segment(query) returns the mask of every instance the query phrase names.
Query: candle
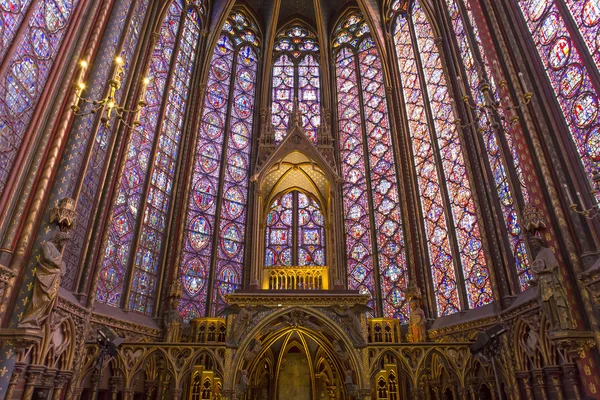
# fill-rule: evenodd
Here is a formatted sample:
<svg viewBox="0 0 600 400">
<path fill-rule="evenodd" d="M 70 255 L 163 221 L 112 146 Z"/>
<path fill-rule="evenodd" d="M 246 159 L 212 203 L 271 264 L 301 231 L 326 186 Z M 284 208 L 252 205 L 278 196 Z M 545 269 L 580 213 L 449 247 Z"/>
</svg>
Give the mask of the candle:
<svg viewBox="0 0 600 400">
<path fill-rule="evenodd" d="M 80 67 L 76 82 L 77 87 L 82 88 L 84 87 L 84 79 L 85 75 L 88 65 L 87 61 L 83 60 L 80 63 Z"/>
<path fill-rule="evenodd" d="M 140 102 L 144 100 L 147 89 L 148 86 L 150 82 L 150 78 L 148 77 L 144 77 L 146 78 L 143 78 L 141 87 L 140 92 Z"/>
<path fill-rule="evenodd" d="M 524 76 L 522 72 L 519 72 L 518 75 L 520 81 L 523 89 L 525 93 L 529 93 L 529 89 L 527 85 L 527 83 Z"/>
<path fill-rule="evenodd" d="M 499 64 L 497 60 L 494 60 L 493 65 L 493 72 L 496 78 L 500 80 L 501 80 L 502 77 L 500 68 Z"/>
<path fill-rule="evenodd" d="M 575 203 L 572 197 L 569 189 L 567 184 L 563 184 L 563 188 L 564 188 L 566 194 L 569 207 L 570 207 L 575 204 Z"/>
<path fill-rule="evenodd" d="M 458 84 L 461 96 L 464 97 L 466 96 L 466 91 L 462 78 L 459 76 L 457 79 Z"/>
<path fill-rule="evenodd" d="M 454 115 L 455 119 L 455 120 L 459 120 L 459 116 L 457 107 L 454 99 L 450 99 L 452 111 Z"/>
</svg>

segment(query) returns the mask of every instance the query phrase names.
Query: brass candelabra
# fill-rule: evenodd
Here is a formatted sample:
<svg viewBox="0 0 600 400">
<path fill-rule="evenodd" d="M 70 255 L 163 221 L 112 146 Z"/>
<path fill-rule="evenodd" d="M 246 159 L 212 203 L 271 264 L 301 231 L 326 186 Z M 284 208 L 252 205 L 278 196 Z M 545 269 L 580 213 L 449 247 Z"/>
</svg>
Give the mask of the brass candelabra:
<svg viewBox="0 0 600 400">
<path fill-rule="evenodd" d="M 496 100 L 490 84 L 483 76 L 480 66 L 476 65 L 476 69 L 480 78 L 478 88 L 483 96 L 483 104 L 479 104 L 473 97 L 468 94 L 464 82 L 460 76 L 457 78 L 462 100 L 466 107 L 474 111 L 478 114 L 485 114 L 487 117 L 487 121 L 491 121 L 492 128 L 497 129 L 502 122 L 506 120 L 505 114 L 510 115 L 509 122 L 513 125 L 519 121 L 519 117 L 516 111 L 527 106 L 531 101 L 533 94 L 529 89 L 522 73 L 518 74 L 520 82 L 524 91 L 519 96 L 518 104 L 514 104 L 508 95 L 504 99 L 506 105 L 502 106 L 501 102 Z M 456 119 L 453 121 L 456 126 L 462 128 L 478 125 L 478 132 L 484 132 L 486 127 L 481 125 L 481 118 L 476 116 L 475 121 L 468 123 L 464 123 L 458 116 L 459 114 L 454 99 L 451 99 L 452 108 Z M 503 79 L 497 83 L 502 88 L 507 89 L 507 81 Z M 499 67 L 496 61 L 493 68 L 499 72 Z M 495 76 L 501 76 L 498 72 Z"/>
<path fill-rule="evenodd" d="M 76 97 L 75 102 L 71 105 L 71 109 L 74 114 L 78 116 L 101 113 L 101 123 L 106 127 L 110 126 L 110 122 L 114 117 L 129 127 L 136 127 L 140 125 L 139 119 L 141 110 L 147 105 L 144 100 L 148 84 L 150 83 L 150 77 L 143 77 L 141 84 L 140 96 L 135 109 L 128 109 L 118 103 L 115 97 L 117 91 L 121 86 L 121 77 L 124 71 L 124 60 L 120 55 L 114 58 L 114 66 L 113 73 L 107 83 L 108 87 L 106 95 L 100 99 L 94 99 L 83 95 L 86 85 L 84 78 L 89 64 L 84 60 L 80 62 L 78 74 L 74 86 Z M 127 116 L 130 114 L 135 114 L 131 125 L 127 123 Z M 92 105 L 83 111 L 80 107 L 81 102 Z"/>
</svg>

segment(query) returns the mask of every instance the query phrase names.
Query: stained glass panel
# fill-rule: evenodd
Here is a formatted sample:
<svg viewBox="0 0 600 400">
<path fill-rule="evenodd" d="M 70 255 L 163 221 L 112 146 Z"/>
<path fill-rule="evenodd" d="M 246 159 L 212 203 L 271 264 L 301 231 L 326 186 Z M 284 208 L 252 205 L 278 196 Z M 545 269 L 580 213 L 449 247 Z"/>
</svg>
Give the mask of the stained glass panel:
<svg viewBox="0 0 600 400">
<path fill-rule="evenodd" d="M 349 289 L 358 290 L 371 296 L 370 304 L 373 308 L 376 296 L 373 271 L 372 225 L 369 216 L 371 207 L 368 195 L 365 160 L 363 127 L 361 121 L 361 105 L 359 95 L 356 62 L 356 57 L 350 49 L 344 48 L 336 55 L 336 78 L 338 105 L 338 116 L 342 173 L 344 178 L 343 191 L 344 218 L 346 234 L 346 242 L 348 285 Z"/>
<path fill-rule="evenodd" d="M 239 11 L 233 11 L 223 26 L 222 33 L 213 52 L 197 141 L 188 203 L 180 272 L 183 294 L 180 310 L 184 320 L 217 313 L 224 304 L 224 295 L 235 290 L 242 283 L 247 207 L 248 185 L 253 125 L 256 77 L 258 65 L 258 40 L 255 23 Z"/>
<path fill-rule="evenodd" d="M 81 256 L 84 251 L 95 206 L 106 161 L 106 156 L 116 124 L 109 126 L 99 125 L 95 137 L 91 137 L 93 124 L 98 124 L 100 116 L 96 114 L 95 119 L 92 115 L 76 118 L 62 158 L 71 168 L 67 171 L 58 171 L 64 176 L 55 178 L 56 186 L 52 190 L 56 192 L 65 187 L 69 188 L 67 193 L 74 191 L 81 173 L 87 148 L 92 146 L 90 159 L 83 178 L 83 187 L 79 194 L 77 205 L 77 222 L 72 231 L 71 245 L 64 247 L 63 258 L 67 270 L 61 281 L 61 286 L 73 291 Z M 128 21 L 121 54 L 124 61 L 124 66 L 121 81 L 126 82 L 129 77 L 130 65 L 137 46 L 141 26 L 144 20 L 149 0 L 135 1 L 135 10 L 130 10 L 132 1 L 121 1 L 118 7 L 114 7 L 109 24 L 100 46 L 101 51 L 96 58 L 87 81 L 94 82 L 107 82 L 124 24 Z M 90 86 L 89 97 L 100 98 L 106 88 L 100 84 Z M 115 101 L 121 102 L 125 84 L 122 84 L 115 94 Z M 130 11 L 132 15 L 131 20 L 125 18 Z M 86 111 L 88 106 L 82 104 L 82 110 Z M 74 193 L 66 197 L 75 198 Z"/>
<path fill-rule="evenodd" d="M 506 164 L 506 156 L 511 157 L 521 184 L 521 190 L 525 201 L 529 200 L 520 164 L 517 155 L 517 150 L 510 135 L 505 136 L 509 146 L 512 151 L 508 154 L 504 154 L 495 130 L 492 126 L 489 113 L 480 111 L 485 109 L 486 101 L 480 85 L 482 79 L 489 81 L 495 100 L 499 101 L 496 84 L 491 74 L 490 67 L 482 47 L 476 25 L 471 29 L 467 30 L 459 9 L 459 4 L 454 0 L 446 0 L 451 19 L 466 73 L 467 82 L 474 100 L 479 107 L 475 112 L 481 128 L 487 153 L 488 161 L 493 176 L 500 205 L 505 223 L 508 240 L 514 257 L 517 273 L 519 277 L 521 289 L 525 290 L 529 285 L 531 277 L 524 236 L 519 223 L 515 200 L 509 179 Z M 468 32 L 473 32 L 484 69 L 480 70 L 477 55 L 469 40 Z M 499 108 L 500 116 L 504 117 L 503 123 L 504 132 L 508 132 L 508 122 L 502 108 Z M 468 4 L 466 10 L 468 12 L 470 25 L 474 23 Z M 483 77 L 484 72 L 488 78 Z M 463 1 L 466 5 L 469 1 Z"/>
<path fill-rule="evenodd" d="M 136 250 L 128 309 L 150 315 L 154 313 L 154 306 L 161 254 L 165 237 L 169 208 L 182 128 L 182 122 L 185 118 L 186 106 L 200 33 L 199 17 L 194 9 L 189 9 L 186 16 L 173 69 L 160 130 L 157 137 L 158 143 L 156 150 L 153 168 L 150 178 L 150 185 L 146 200 L 140 235 Z"/>
<path fill-rule="evenodd" d="M 289 118 L 293 108 L 295 80 L 294 81 L 295 69 L 294 64 L 289 56 L 284 54 L 275 61 L 273 69 L 273 89 L 272 94 L 273 98 L 272 107 L 272 121 L 275 131 L 275 140 L 277 143 L 282 141 L 286 136 L 289 124 Z"/>
<path fill-rule="evenodd" d="M 403 17 L 398 17 L 396 24 L 394 36 L 407 116 L 409 124 L 413 155 L 420 195 L 420 200 L 425 226 L 426 237 L 428 242 L 429 256 L 438 315 L 442 316 L 451 314 L 460 310 L 457 280 L 453 265 L 453 257 L 450 241 L 445 207 L 442 197 L 442 191 L 438 174 L 438 163 L 434 155 L 434 149 L 429 132 L 423 94 L 412 42 L 409 21 Z"/>
<path fill-rule="evenodd" d="M 519 5 L 550 80 L 584 167 L 593 186 L 593 177 L 599 166 L 600 156 L 600 122 L 598 118 L 598 94 L 593 85 L 587 68 L 584 64 L 579 53 L 582 49 L 578 49 L 574 43 L 565 25 L 564 19 L 557 7 L 554 0 L 523 0 Z M 590 18 L 589 23 L 595 19 L 590 16 L 585 16 L 580 13 L 579 18 L 583 22 L 583 18 Z M 598 26 L 592 24 L 589 31 L 593 32 Z M 571 10 L 577 14 L 577 7 L 571 6 Z M 582 29 L 585 38 L 587 29 Z M 582 5 L 589 3 L 582 1 Z M 594 55 L 598 54 L 596 49 Z"/>
<path fill-rule="evenodd" d="M 132 132 L 125 157 L 125 164 L 112 214 L 108 240 L 99 274 L 99 281 L 97 291 L 97 297 L 98 301 L 114 306 L 120 305 L 125 282 L 125 277 L 128 267 L 135 229 L 138 218 L 151 156 L 151 152 L 157 131 L 158 117 L 161 106 L 170 64 L 172 52 L 176 39 L 182 12 L 180 1 L 173 1 L 161 26 L 158 40 L 151 57 L 149 74 L 152 78 L 147 90 L 145 101 L 147 105 L 142 111 L 140 117 L 141 125 Z"/>
<path fill-rule="evenodd" d="M 210 274 L 213 249 L 212 238 L 215 232 L 217 203 L 217 194 L 220 178 L 220 169 L 225 128 L 228 112 L 228 106 L 234 56 L 234 46 L 229 36 L 224 34 L 218 41 L 212 57 L 207 86 L 207 93 L 202 114 L 193 170 L 192 185 L 188 205 L 181 270 L 183 297 L 180 310 L 185 320 L 205 315 L 208 292 L 208 281 Z"/>
<path fill-rule="evenodd" d="M 47 0 L 39 1 L 33 5 L 32 13 L 23 34 L 15 43 L 16 48 L 10 59 L 6 61 L 6 68 L 0 79 L 0 196 L 3 191 L 41 95 L 53 68 L 55 60 L 68 29 L 79 0 Z M 9 1 L 8 4 L 22 10 L 15 1 Z M 0 31 L 0 37 L 5 38 L 6 32 Z M 17 23 L 16 20 L 12 20 L 13 30 Z M 8 13 L 3 13 L 2 18 L 8 17 Z M 6 10 L 7 2 L 3 1 L 4 7 Z"/>
<path fill-rule="evenodd" d="M 564 0 L 570 12 L 578 27 L 591 55 L 595 62 L 596 68 L 600 69 L 600 0 Z M 557 17 L 552 17 L 545 21 L 545 30 L 551 31 L 554 29 L 548 25 L 561 24 Z"/>
<path fill-rule="evenodd" d="M 298 240 L 298 265 L 303 266 L 312 265 L 316 265 L 320 266 L 325 265 L 325 226 L 324 218 L 319 205 L 313 198 L 308 196 L 303 193 L 298 193 L 298 208 L 297 212 Z"/>
<path fill-rule="evenodd" d="M 232 292 L 241 285 L 242 281 L 248 186 L 250 167 L 250 154 L 252 143 L 253 120 L 255 95 L 255 87 L 258 64 L 258 58 L 256 52 L 249 46 L 245 46 L 238 52 L 236 67 L 236 74 L 234 80 L 234 105 L 230 120 L 229 135 L 225 159 L 227 163 L 223 180 L 223 205 L 220 212 L 219 243 L 217 258 L 216 280 L 213 301 L 213 316 L 225 305 L 224 295 Z"/>
<path fill-rule="evenodd" d="M 277 35 L 274 48 L 277 57 L 273 66 L 272 113 L 272 122 L 275 129 L 275 142 L 280 143 L 286 135 L 289 127 L 289 117 L 292 112 L 294 100 L 298 99 L 299 107 L 302 114 L 302 125 L 308 137 L 316 144 L 317 138 L 317 131 L 320 124 L 320 75 L 318 57 L 319 48 L 317 39 L 313 32 L 299 25 L 292 25 L 281 32 Z"/>
<path fill-rule="evenodd" d="M 29 7 L 33 0 L 5 0 L 0 3 L 0 60 L 4 59 L 5 54 L 22 22 Z"/>
<path fill-rule="evenodd" d="M 374 41 L 370 37 L 369 28 L 361 14 L 353 13 L 340 23 L 334 39 L 334 47 L 340 46 L 336 61 L 336 73 L 338 92 L 338 114 L 344 188 L 344 206 L 349 277 L 349 287 L 371 294 L 373 300 L 378 296 L 374 283 L 374 274 L 379 273 L 379 297 L 384 310 L 378 311 L 381 315 L 407 321 L 408 309 L 405 298 L 408 277 L 405 257 L 396 166 L 389 121 L 382 66 Z M 376 244 L 377 252 L 372 248 Z"/>
<path fill-rule="evenodd" d="M 265 258 L 265 266 L 293 266 L 292 258 L 293 244 L 293 232 L 292 227 L 294 218 L 293 191 L 275 199 L 271 205 L 270 210 L 267 216 L 265 241 L 266 245 Z"/>
<path fill-rule="evenodd" d="M 300 61 L 298 69 L 298 93 L 299 105 L 302 116 L 303 127 L 308 137 L 316 144 L 317 139 L 317 130 L 320 125 L 320 87 L 319 64 L 316 58 L 312 55 L 308 54 Z"/>
<path fill-rule="evenodd" d="M 450 100 L 439 53 L 436 46 L 433 32 L 424 13 L 416 1 L 412 11 L 412 18 L 417 39 L 415 49 L 420 55 L 433 119 L 437 143 L 441 159 L 441 166 L 443 170 L 455 228 L 458 249 L 462 266 L 463 277 L 466 289 L 469 308 L 476 308 L 486 304 L 493 300 L 490 282 L 473 199 L 457 130 L 453 122 Z"/>
</svg>

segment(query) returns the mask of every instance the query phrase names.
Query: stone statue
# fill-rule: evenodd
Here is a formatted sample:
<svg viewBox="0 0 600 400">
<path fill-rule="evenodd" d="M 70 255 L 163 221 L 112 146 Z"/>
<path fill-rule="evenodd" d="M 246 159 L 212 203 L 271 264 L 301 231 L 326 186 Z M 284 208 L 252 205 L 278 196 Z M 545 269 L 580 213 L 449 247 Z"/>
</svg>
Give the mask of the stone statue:
<svg viewBox="0 0 600 400">
<path fill-rule="evenodd" d="M 247 375 L 247 370 L 243 369 L 245 370 L 241 370 L 241 373 L 238 385 L 237 386 L 237 395 L 240 396 L 244 396 L 247 394 L 249 386 L 249 379 Z"/>
<path fill-rule="evenodd" d="M 345 361 L 349 360 L 349 354 L 345 351 L 343 347 L 343 343 L 339 340 L 334 340 L 332 343 L 333 350 L 340 360 Z"/>
<path fill-rule="evenodd" d="M 317 399 L 321 400 L 325 400 L 328 399 L 328 387 L 330 383 L 326 373 L 323 371 L 317 374 L 316 375 L 316 389 Z"/>
<path fill-rule="evenodd" d="M 348 395 L 353 399 L 357 397 L 358 391 L 358 387 L 354 384 L 353 377 L 353 371 L 351 370 L 346 370 L 345 373 L 344 386 Z"/>
<path fill-rule="evenodd" d="M 177 343 L 181 341 L 181 337 L 182 331 L 181 327 L 183 322 L 183 319 L 178 309 L 179 302 L 182 296 L 181 284 L 179 280 L 176 280 L 171 286 L 169 300 L 170 300 L 169 307 L 164 316 L 165 332 L 164 331 L 165 336 L 164 341 L 171 343 Z"/>
<path fill-rule="evenodd" d="M 58 231 L 51 240 L 42 242 L 41 247 L 41 252 L 36 269 L 34 285 L 29 306 L 20 321 L 19 328 L 34 328 L 39 329 L 52 312 L 59 290 L 61 278 L 66 272 L 65 264 L 62 259 L 63 258 L 62 251 L 66 243 L 70 238 L 70 234 L 67 232 Z"/>
<path fill-rule="evenodd" d="M 413 343 L 424 342 L 426 339 L 426 321 L 425 314 L 423 310 L 420 306 L 420 302 L 419 298 L 414 297 L 410 299 L 410 309 L 411 309 L 409 321 L 409 331 L 408 340 Z"/>
<path fill-rule="evenodd" d="M 259 354 L 262 349 L 262 343 L 260 339 L 256 339 L 250 351 L 247 352 L 244 356 L 245 361 L 251 361 Z"/>
<path fill-rule="evenodd" d="M 327 309 L 331 309 L 340 319 L 344 329 L 348 334 L 356 346 L 357 345 L 365 345 L 366 343 L 363 335 L 360 314 L 373 311 L 371 308 L 365 305 L 357 304 L 353 306 L 344 305 L 342 306 L 331 306 Z"/>
<path fill-rule="evenodd" d="M 538 237 L 534 236 L 529 238 L 529 244 L 531 249 L 535 255 L 535 259 L 532 264 L 531 268 L 534 276 L 533 282 L 537 284 L 538 290 L 538 299 L 542 309 L 551 326 L 551 330 L 564 329 L 574 329 L 574 323 L 567 304 L 566 295 L 560 274 L 558 262 L 552 251 L 546 247 L 544 241 Z"/>
<path fill-rule="evenodd" d="M 260 306 L 252 306 L 242 307 L 234 304 L 228 306 L 219 314 L 225 316 L 232 314 L 238 314 L 233 321 L 231 332 L 228 336 L 226 344 L 235 346 L 239 345 L 239 342 L 249 328 L 252 326 L 254 317 L 261 312 L 270 310 L 270 307 Z"/>
</svg>

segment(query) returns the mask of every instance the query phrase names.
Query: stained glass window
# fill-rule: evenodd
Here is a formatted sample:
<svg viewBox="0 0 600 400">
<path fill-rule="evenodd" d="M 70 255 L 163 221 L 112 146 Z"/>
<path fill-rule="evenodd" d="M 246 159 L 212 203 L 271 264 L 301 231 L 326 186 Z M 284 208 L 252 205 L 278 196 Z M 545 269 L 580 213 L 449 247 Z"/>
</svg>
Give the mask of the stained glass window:
<svg viewBox="0 0 600 400">
<path fill-rule="evenodd" d="M 180 272 L 183 294 L 180 310 L 185 320 L 217 312 L 224 304 L 224 295 L 238 288 L 242 282 L 251 142 L 252 137 L 259 41 L 258 43 L 256 23 L 240 11 L 234 11 L 224 24 L 221 35 L 213 52 L 197 141 L 191 184 L 190 196 L 188 201 Z"/>
<path fill-rule="evenodd" d="M 427 241 L 438 315 L 448 315 L 465 308 L 475 308 L 492 301 L 492 292 L 473 199 L 463 153 L 451 109 L 451 103 L 438 49 L 433 35 L 433 31 L 419 2 L 415 1 L 407 14 L 399 15 L 395 23 L 394 38 L 409 126 L 414 162 Z M 466 292 L 467 304 L 460 304 L 458 279 L 463 279 Z"/>
<path fill-rule="evenodd" d="M 404 295 L 408 279 L 404 248 L 398 182 L 381 62 L 367 23 L 359 12 L 350 12 L 336 27 L 333 45 L 335 54 L 340 148 L 342 163 L 347 260 L 348 266 L 348 284 L 350 289 L 356 289 L 371 296 L 370 305 L 376 309 L 379 315 L 407 320 L 408 310 Z M 380 282 L 380 287 L 376 287 L 376 281 Z"/>
<path fill-rule="evenodd" d="M 64 168 L 60 169 L 52 191 L 55 193 L 68 187 L 66 197 L 77 198 L 77 222 L 72 230 L 71 245 L 64 248 L 63 258 L 67 270 L 61 281 L 61 286 L 74 291 L 76 276 L 85 247 L 105 165 L 107 152 L 117 124 L 112 124 L 108 127 L 100 123 L 99 113 L 76 118 L 64 152 L 62 164 L 69 165 L 68 172 Z M 123 32 L 125 33 L 121 54 L 124 64 L 123 72 L 120 78 L 123 83 L 115 95 L 115 100 L 120 103 L 123 99 L 124 88 L 131 71 L 130 65 L 137 46 L 141 28 L 147 11 L 149 0 L 125 0 L 120 2 L 114 8 L 100 46 L 100 50 L 93 64 L 88 78 L 88 82 L 108 82 L 114 57 Z M 85 94 L 92 98 L 100 98 L 106 91 L 105 85 L 99 84 L 90 86 L 90 92 Z M 90 158 L 83 178 L 84 164 L 86 152 L 90 152 Z M 78 184 L 78 180 L 82 180 L 78 197 L 74 192 Z M 82 104 L 82 111 L 87 112 L 92 105 Z M 95 137 L 91 136 L 95 126 L 97 126 Z"/>
<path fill-rule="evenodd" d="M 151 56 L 149 72 L 151 79 L 145 98 L 147 105 L 142 111 L 140 118 L 141 125 L 133 131 L 127 149 L 124 168 L 113 209 L 108 242 L 101 267 L 97 295 L 99 301 L 115 306 L 121 305 L 123 293 L 129 293 L 125 285 L 130 285 L 130 296 L 127 300 L 128 309 L 150 315 L 154 314 L 154 302 L 162 250 L 179 148 L 180 137 L 186 110 L 187 99 L 200 30 L 200 22 L 197 8 L 176 0 L 170 6 L 161 27 L 159 37 Z M 126 274 L 131 269 L 130 282 L 126 282 Z"/>
<path fill-rule="evenodd" d="M 289 116 L 292 111 L 294 100 L 298 99 L 299 107 L 302 114 L 303 127 L 308 137 L 316 144 L 317 136 L 317 130 L 320 125 L 320 95 L 319 52 L 318 40 L 313 32 L 306 28 L 297 24 L 292 24 L 277 35 L 274 48 L 275 52 L 275 60 L 273 68 L 272 109 L 272 122 L 275 129 L 275 143 L 281 142 L 286 135 L 289 125 Z"/>
<path fill-rule="evenodd" d="M 265 240 L 266 245 L 265 258 L 265 266 L 320 266 L 325 265 L 325 241 L 324 218 L 319 204 L 314 198 L 298 191 L 292 191 L 274 199 L 267 214 Z"/>
<path fill-rule="evenodd" d="M 0 77 L 0 196 L 3 192 L 14 162 L 20 149 L 34 112 L 49 77 L 53 70 L 54 63 L 80 0 L 38 0 L 31 3 L 31 13 L 21 36 L 15 39 L 14 49 L 9 58 L 5 59 L 6 47 L 13 38 L 19 23 L 25 15 L 25 7 L 30 2 L 12 1 L 3 1 L 0 5 L 1 18 L 0 23 L 7 23 L 6 27 L 0 25 L 0 40 L 2 55 L 3 73 Z"/>
<path fill-rule="evenodd" d="M 600 68 L 600 1 L 596 0 L 563 0 L 571 14 L 595 62 L 597 68 Z"/>
<path fill-rule="evenodd" d="M 505 223 L 506 235 L 510 245 L 522 291 L 527 288 L 532 277 L 529 268 L 524 236 L 520 226 L 516 205 L 516 196 L 522 196 L 524 204 L 529 202 L 529 197 L 519 160 L 516 146 L 511 136 L 505 134 L 509 129 L 509 120 L 501 107 L 498 116 L 488 115 L 492 111 L 482 112 L 485 108 L 486 102 L 484 93 L 481 89 L 481 83 L 485 81 L 490 84 L 495 101 L 500 102 L 498 88 L 492 75 L 490 65 L 484 52 L 478 30 L 469 6 L 468 1 L 446 0 L 449 13 L 466 74 L 466 80 L 473 98 L 480 109 L 475 110 L 484 140 L 489 165 L 494 179 L 496 191 Z M 502 121 L 502 128 L 494 129 L 490 119 L 500 117 Z M 511 182 L 509 172 L 513 168 L 516 172 L 516 182 Z M 506 140 L 506 147 L 502 146 L 501 140 Z M 463 19 L 462 12 L 466 13 L 467 18 Z"/>
<path fill-rule="evenodd" d="M 294 246 L 293 239 L 294 211 L 293 203 L 294 201 L 293 193 L 291 192 L 275 199 L 271 205 L 267 216 L 265 241 L 266 245 L 265 260 L 265 266 L 292 266 L 292 250 Z"/>
<path fill-rule="evenodd" d="M 0 59 L 3 59 L 9 46 L 12 42 L 17 31 L 24 18 L 27 11 L 33 0 L 8 0 L 0 3 Z"/>
<path fill-rule="evenodd" d="M 598 1 L 567 1 L 570 10 L 579 26 L 587 46 L 580 44 L 577 39 L 572 37 L 565 24 L 565 17 L 557 6 L 556 0 L 523 0 L 518 3 L 555 93 L 588 177 L 593 183 L 593 176 L 598 170 L 600 159 L 600 121 L 598 117 L 599 107 L 598 93 L 587 68 L 595 68 L 595 65 L 587 65 L 583 62 L 581 54 L 590 51 L 598 64 L 598 46 L 599 30 L 598 25 Z"/>
</svg>

